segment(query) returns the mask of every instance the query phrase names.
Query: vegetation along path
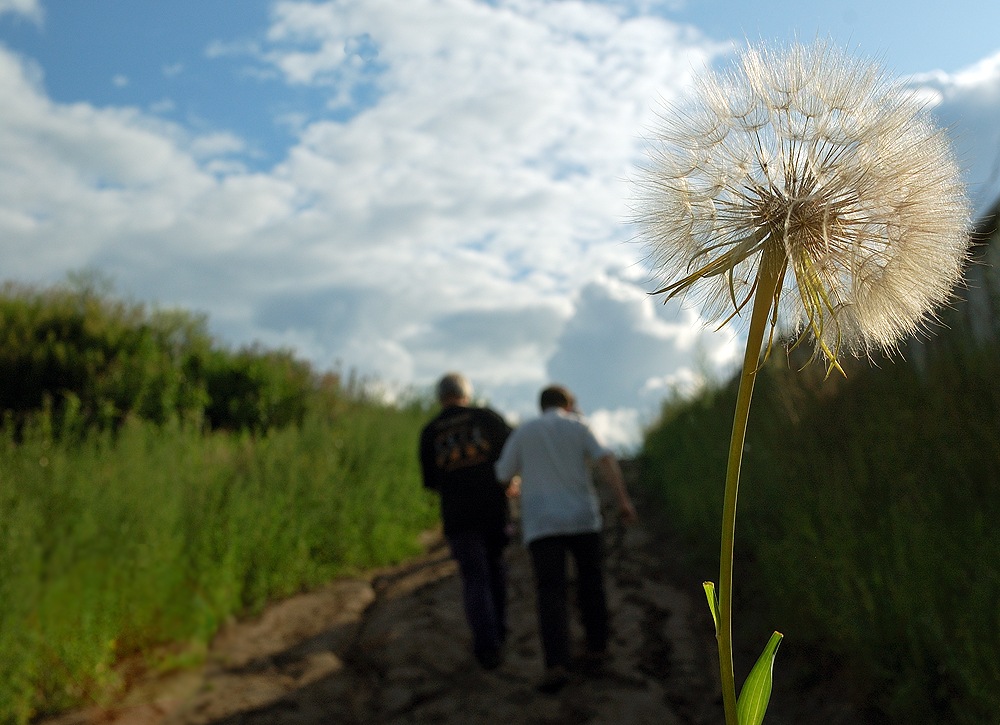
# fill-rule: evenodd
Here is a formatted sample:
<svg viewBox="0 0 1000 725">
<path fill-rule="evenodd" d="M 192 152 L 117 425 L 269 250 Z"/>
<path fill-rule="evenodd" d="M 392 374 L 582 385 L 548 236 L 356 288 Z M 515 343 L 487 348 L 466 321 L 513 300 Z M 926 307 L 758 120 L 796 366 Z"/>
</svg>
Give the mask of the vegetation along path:
<svg viewBox="0 0 1000 725">
<path fill-rule="evenodd" d="M 535 620 L 533 585 L 527 553 L 516 541 L 509 549 L 511 631 L 503 664 L 493 672 L 482 671 L 471 657 L 455 567 L 440 539 L 429 541 L 425 556 L 363 578 L 337 581 L 320 590 L 277 603 L 253 620 L 236 623 L 219 633 L 201 670 L 140 681 L 119 706 L 64 715 L 46 725 L 222 725 L 336 723 L 595 723 L 718 724 L 722 719 L 715 668 L 714 644 L 699 582 L 677 583 L 662 543 L 646 521 L 628 528 L 612 523 L 606 531 L 608 588 L 614 627 L 610 661 L 601 674 L 579 675 L 556 696 L 537 694 L 535 687 L 543 669 Z"/>
</svg>

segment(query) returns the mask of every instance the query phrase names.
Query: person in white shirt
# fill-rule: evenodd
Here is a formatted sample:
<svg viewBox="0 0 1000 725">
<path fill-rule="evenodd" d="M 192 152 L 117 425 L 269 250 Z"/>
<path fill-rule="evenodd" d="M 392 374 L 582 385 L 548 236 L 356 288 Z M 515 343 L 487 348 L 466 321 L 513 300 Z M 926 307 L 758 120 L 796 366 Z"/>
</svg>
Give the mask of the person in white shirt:
<svg viewBox="0 0 1000 725">
<path fill-rule="evenodd" d="M 554 385 L 542 390 L 540 397 L 541 416 L 518 427 L 507 440 L 495 465 L 498 481 L 507 482 L 520 475 L 521 518 L 522 538 L 530 553 L 535 577 L 539 625 L 546 671 L 537 689 L 550 695 L 569 683 L 570 652 L 567 597 L 567 556 L 573 556 L 577 575 L 578 602 L 586 639 L 584 659 L 595 664 L 606 656 L 609 634 L 608 613 L 604 583 L 600 504 L 590 469 L 596 464 L 604 480 L 612 487 L 624 522 L 633 523 L 638 516 L 626 489 L 615 453 L 602 446 L 576 411 L 574 398 L 566 388 Z"/>
</svg>

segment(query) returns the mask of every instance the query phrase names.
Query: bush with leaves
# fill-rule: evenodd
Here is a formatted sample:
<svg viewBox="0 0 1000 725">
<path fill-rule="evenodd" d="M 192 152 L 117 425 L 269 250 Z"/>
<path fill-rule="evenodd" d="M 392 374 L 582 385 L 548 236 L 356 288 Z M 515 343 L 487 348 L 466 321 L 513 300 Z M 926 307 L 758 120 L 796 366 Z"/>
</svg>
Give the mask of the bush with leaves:
<svg viewBox="0 0 1000 725">
<path fill-rule="evenodd" d="M 173 418 L 206 422 L 213 428 L 256 431 L 301 422 L 309 398 L 317 389 L 317 379 L 308 363 L 297 359 L 288 351 L 270 351 L 254 345 L 234 352 L 216 344 L 209 335 L 205 317 L 180 310 L 148 310 L 144 305 L 117 299 L 87 280 L 41 289 L 10 282 L 0 287 L 0 410 L 19 427 L 42 410 L 51 414 L 57 425 L 70 418 L 77 424 L 116 428 L 129 416 L 161 424 Z"/>
</svg>

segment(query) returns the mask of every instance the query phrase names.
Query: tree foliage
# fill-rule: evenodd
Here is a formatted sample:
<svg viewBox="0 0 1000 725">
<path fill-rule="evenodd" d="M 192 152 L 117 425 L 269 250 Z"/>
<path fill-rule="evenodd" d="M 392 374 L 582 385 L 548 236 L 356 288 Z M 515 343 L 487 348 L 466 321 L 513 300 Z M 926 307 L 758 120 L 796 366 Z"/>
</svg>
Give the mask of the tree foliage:
<svg viewBox="0 0 1000 725">
<path fill-rule="evenodd" d="M 19 425 L 39 411 L 48 410 L 60 421 L 71 410 L 73 420 L 102 427 L 116 427 L 129 416 L 162 423 L 174 418 L 199 420 L 213 428 L 257 431 L 301 421 L 317 378 L 310 365 L 286 351 L 267 350 L 255 345 L 234 351 L 216 343 L 208 332 L 205 316 L 181 310 L 149 309 L 141 304 L 117 299 L 92 280 L 78 277 L 65 284 L 42 289 L 10 282 L 0 287 L 0 411 Z"/>
</svg>

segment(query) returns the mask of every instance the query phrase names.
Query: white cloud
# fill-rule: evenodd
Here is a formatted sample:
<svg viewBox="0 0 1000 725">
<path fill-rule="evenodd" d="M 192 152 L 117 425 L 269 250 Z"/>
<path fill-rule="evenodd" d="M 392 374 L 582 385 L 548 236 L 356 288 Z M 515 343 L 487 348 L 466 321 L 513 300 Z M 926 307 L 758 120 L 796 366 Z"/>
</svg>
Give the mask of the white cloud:
<svg viewBox="0 0 1000 725">
<path fill-rule="evenodd" d="M 239 160 L 251 150 L 247 141 L 228 133 L 200 134 L 133 109 L 56 104 L 43 93 L 38 66 L 0 47 L 0 245 L 9 278 L 52 282 L 72 270 L 94 265 L 112 276 L 126 294 L 207 313 L 213 329 L 232 342 L 291 346 L 323 367 L 339 365 L 401 385 L 429 386 L 444 370 L 460 368 L 475 381 L 480 395 L 514 418 L 533 415 L 539 388 L 554 379 L 571 386 L 609 444 L 631 440 L 669 391 L 689 389 L 731 367 L 738 345 L 731 335 L 702 329 L 694 313 L 649 297 L 642 250 L 626 242 L 626 179 L 659 100 L 682 94 L 694 71 L 727 47 L 621 3 L 439 0 L 345 0 L 337 3 L 277 2 L 271 28 L 258 39 L 213 43 L 209 57 L 239 57 L 258 64 L 252 74 L 325 93 L 337 121 L 276 103 L 274 121 L 295 129 L 295 143 L 272 169 L 250 173 Z M 967 131 L 969 157 L 980 162 L 982 137 L 995 138 L 995 75 L 986 66 L 961 80 L 945 77 L 920 81 L 942 99 L 937 109 Z M 990 157 L 976 171 L 989 179 Z"/>
<path fill-rule="evenodd" d="M 149 105 L 149 111 L 154 114 L 165 114 L 170 113 L 176 110 L 176 102 L 169 98 L 163 98 Z"/>
<path fill-rule="evenodd" d="M 573 316 L 563 328 L 554 353 L 547 362 L 548 378 L 576 390 L 581 408 L 608 424 L 612 421 L 630 421 L 626 437 L 632 440 L 657 412 L 663 398 L 677 394 L 689 394 L 710 380 L 716 380 L 732 372 L 739 347 L 733 331 L 715 331 L 706 327 L 695 311 L 673 300 L 664 306 L 661 299 L 650 297 L 647 288 L 621 278 L 604 277 L 595 279 L 581 289 L 575 302 Z M 605 432 L 616 439 L 627 432 Z"/>
<path fill-rule="evenodd" d="M 1000 53 L 996 53 L 965 69 L 953 74 L 938 72 L 913 76 L 909 83 L 927 100 L 942 125 L 946 127 L 953 140 L 959 162 L 964 170 L 976 214 L 982 214 L 1000 195 L 1000 128 L 996 121 L 1000 107 Z"/>
<path fill-rule="evenodd" d="M 601 410 L 586 417 L 587 423 L 603 445 L 621 453 L 634 453 L 636 441 L 640 440 L 642 432 L 648 422 L 639 410 L 632 408 L 620 408 L 613 411 Z"/>
<path fill-rule="evenodd" d="M 445 369 L 460 365 L 518 412 L 532 409 L 536 388 L 546 380 L 545 362 L 572 311 L 576 291 L 609 269 L 625 270 L 637 262 L 636 250 L 622 245 L 625 189 L 621 183 L 636 152 L 638 135 L 649 121 L 653 97 L 677 94 L 716 48 L 695 41 L 659 19 L 622 17 L 606 7 L 585 3 L 501 3 L 499 9 L 473 3 L 365 2 L 337 6 L 281 3 L 264 56 L 293 83 L 350 85 L 362 73 L 346 50 L 362 35 L 378 63 L 379 102 L 344 123 L 314 123 L 303 130 L 300 143 L 279 172 L 313 196 L 314 221 L 337 219 L 338 238 L 315 250 L 327 263 L 328 284 L 343 284 L 334 268 L 349 269 L 355 283 L 370 270 L 384 297 L 410 299 L 401 306 L 385 304 L 379 326 L 383 334 L 395 326 L 407 346 L 397 365 L 425 383 Z M 447 331 L 457 322 L 481 330 L 456 342 Z M 512 398 L 531 389 L 528 405 Z M 418 308 L 425 323 L 409 324 Z M 646 381 L 627 389 L 633 397 Z M 516 332 L 532 330 L 523 343 Z"/>
<path fill-rule="evenodd" d="M 32 21 L 41 24 L 44 15 L 41 4 L 41 0 L 0 0 L 0 15 L 9 14 L 23 16 Z"/>
<path fill-rule="evenodd" d="M 63 107 L 50 102 L 31 79 L 30 65 L 0 48 L 0 93 L 8 100 L 0 127 L 0 208 L 32 221 L 28 228 L 2 230 L 7 276 L 35 278 L 58 274 L 56 270 L 77 267 L 88 262 L 93 254 L 120 238 L 170 225 L 177 198 L 188 198 L 197 191 L 199 171 L 168 137 L 147 128 L 135 112 L 124 110 L 99 111 L 82 103 Z"/>
<path fill-rule="evenodd" d="M 237 154 L 246 150 L 246 143 L 240 138 L 230 133 L 222 132 L 216 132 L 199 136 L 193 139 L 189 147 L 192 154 L 196 157 L 202 159 L 208 159 L 231 154 Z"/>
</svg>

